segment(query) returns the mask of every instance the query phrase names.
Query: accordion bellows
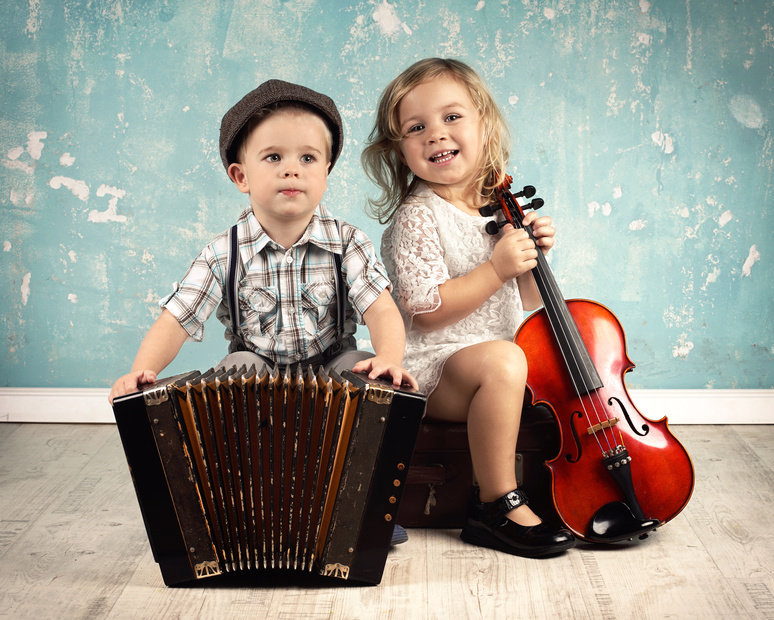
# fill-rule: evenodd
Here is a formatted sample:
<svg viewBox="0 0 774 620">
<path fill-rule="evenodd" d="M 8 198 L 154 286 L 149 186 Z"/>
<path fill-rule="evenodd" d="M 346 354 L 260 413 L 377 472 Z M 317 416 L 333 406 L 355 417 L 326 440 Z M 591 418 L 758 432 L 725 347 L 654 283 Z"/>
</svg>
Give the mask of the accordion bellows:
<svg viewBox="0 0 774 620">
<path fill-rule="evenodd" d="M 425 402 L 424 396 L 346 371 L 340 376 L 302 367 L 256 371 L 254 367 L 194 373 L 159 382 L 146 390 L 115 400 L 114 411 L 153 552 L 167 586 L 223 573 L 270 569 L 288 569 L 374 584 L 380 582 Z"/>
</svg>

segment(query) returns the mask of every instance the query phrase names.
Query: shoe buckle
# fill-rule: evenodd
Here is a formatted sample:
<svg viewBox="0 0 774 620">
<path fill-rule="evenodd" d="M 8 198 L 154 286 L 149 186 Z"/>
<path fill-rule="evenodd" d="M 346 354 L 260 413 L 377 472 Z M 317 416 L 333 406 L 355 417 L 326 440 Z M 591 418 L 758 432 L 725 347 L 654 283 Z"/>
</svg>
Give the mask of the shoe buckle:
<svg viewBox="0 0 774 620">
<path fill-rule="evenodd" d="M 529 500 L 524 492 L 518 489 L 515 489 L 502 497 L 500 501 L 504 511 L 506 513 L 522 505 L 527 505 Z"/>
</svg>

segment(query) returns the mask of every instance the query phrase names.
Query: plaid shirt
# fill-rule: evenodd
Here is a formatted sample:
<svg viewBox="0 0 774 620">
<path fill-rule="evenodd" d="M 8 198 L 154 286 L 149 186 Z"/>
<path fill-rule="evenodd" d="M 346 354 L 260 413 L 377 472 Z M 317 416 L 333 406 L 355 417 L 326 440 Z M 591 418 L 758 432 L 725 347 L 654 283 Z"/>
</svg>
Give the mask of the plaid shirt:
<svg viewBox="0 0 774 620">
<path fill-rule="evenodd" d="M 342 271 L 348 291 L 344 338 L 355 333 L 355 322 L 362 324 L 365 311 L 390 284 L 384 266 L 378 260 L 372 243 L 362 230 L 340 221 L 340 232 L 333 217 L 319 204 L 303 236 L 289 249 L 282 248 L 266 234 L 250 209 L 244 211 L 237 222 L 240 320 L 239 332 L 248 348 L 280 364 L 293 363 L 321 353 L 337 341 L 336 283 L 334 253 L 343 254 Z M 204 323 L 214 310 L 218 319 L 226 326 L 225 337 L 231 342 L 230 351 L 235 347 L 227 302 L 223 295 L 226 285 L 228 262 L 228 233 L 224 232 L 214 239 L 193 262 L 180 283 L 175 283 L 173 292 L 158 303 L 176 317 L 191 338 L 199 342 L 203 338 Z"/>
</svg>

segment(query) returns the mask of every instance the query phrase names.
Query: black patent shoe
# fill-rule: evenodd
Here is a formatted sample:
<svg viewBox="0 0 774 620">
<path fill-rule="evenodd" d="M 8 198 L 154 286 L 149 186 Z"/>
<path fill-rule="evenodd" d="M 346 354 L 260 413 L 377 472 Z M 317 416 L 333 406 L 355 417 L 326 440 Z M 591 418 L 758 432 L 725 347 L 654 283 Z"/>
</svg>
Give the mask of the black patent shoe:
<svg viewBox="0 0 774 620">
<path fill-rule="evenodd" d="M 517 489 L 492 502 L 480 502 L 477 489 L 471 500 L 468 517 L 460 535 L 461 539 L 468 543 L 497 550 L 519 556 L 532 558 L 556 555 L 575 546 L 576 540 L 572 533 L 564 528 L 554 529 L 543 523 L 533 526 L 522 526 L 504 516 L 513 509 L 528 503 L 526 495 Z"/>
</svg>

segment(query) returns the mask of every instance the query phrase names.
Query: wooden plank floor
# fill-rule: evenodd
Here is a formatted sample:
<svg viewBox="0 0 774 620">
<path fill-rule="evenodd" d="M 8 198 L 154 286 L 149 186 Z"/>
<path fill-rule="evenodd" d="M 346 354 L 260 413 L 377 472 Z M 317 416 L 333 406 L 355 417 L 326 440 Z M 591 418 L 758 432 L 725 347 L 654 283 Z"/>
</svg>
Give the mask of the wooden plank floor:
<svg viewBox="0 0 774 620">
<path fill-rule="evenodd" d="M 559 558 L 528 560 L 466 545 L 454 530 L 409 530 L 410 541 L 390 550 L 382 584 L 376 587 L 332 586 L 327 582 L 275 576 L 257 584 L 242 577 L 216 578 L 190 587 L 166 588 L 151 554 L 117 431 L 113 425 L 52 425 L 0 423 L 0 618 L 41 620 L 48 618 L 309 618 L 416 619 L 499 618 L 774 618 L 774 426 L 680 426 L 673 428 L 693 458 L 698 477 L 693 498 L 682 514 L 641 543 L 605 548 L 582 544 Z"/>
</svg>

